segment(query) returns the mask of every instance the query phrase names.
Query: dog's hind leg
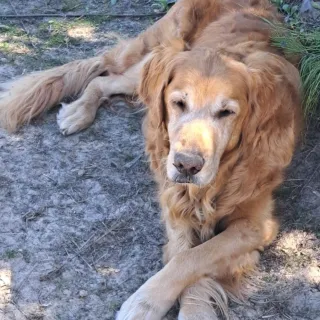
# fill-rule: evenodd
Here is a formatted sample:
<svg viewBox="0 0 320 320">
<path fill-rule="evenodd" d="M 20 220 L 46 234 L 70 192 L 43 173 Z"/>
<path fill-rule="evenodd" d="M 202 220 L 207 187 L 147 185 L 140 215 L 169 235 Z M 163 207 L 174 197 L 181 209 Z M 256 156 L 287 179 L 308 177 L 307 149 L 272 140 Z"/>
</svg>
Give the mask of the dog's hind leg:
<svg viewBox="0 0 320 320">
<path fill-rule="evenodd" d="M 45 71 L 34 73 L 4 84 L 0 84 L 0 127 L 12 132 L 16 130 L 22 125 L 29 122 L 33 118 L 39 115 L 52 107 L 58 103 L 65 97 L 78 95 L 87 85 L 90 81 L 107 70 L 106 62 L 104 57 L 101 56 L 84 60 L 74 61 L 62 66 Z"/>
<path fill-rule="evenodd" d="M 132 66 L 124 74 L 112 74 L 108 76 L 97 77 L 91 81 L 80 98 L 70 104 L 63 104 L 57 116 L 57 122 L 62 134 L 67 135 L 83 130 L 92 124 L 95 118 L 97 110 L 102 104 L 102 103 L 113 95 L 121 94 L 124 95 L 134 95 L 138 87 L 140 80 L 140 74 L 143 67 L 149 56 L 146 56 L 142 61 Z"/>
</svg>

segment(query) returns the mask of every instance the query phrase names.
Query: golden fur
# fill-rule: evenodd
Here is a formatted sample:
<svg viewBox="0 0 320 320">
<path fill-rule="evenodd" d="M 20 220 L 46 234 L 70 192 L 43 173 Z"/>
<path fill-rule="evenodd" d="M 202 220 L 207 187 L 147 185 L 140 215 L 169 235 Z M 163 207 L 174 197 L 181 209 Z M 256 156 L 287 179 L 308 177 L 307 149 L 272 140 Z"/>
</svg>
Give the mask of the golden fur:
<svg viewBox="0 0 320 320">
<path fill-rule="evenodd" d="M 120 44 L 115 48 L 99 57 L 70 63 L 61 67 L 26 77 L 5 86 L 8 90 L 0 101 L 0 125 L 12 131 L 66 97 L 82 93 L 81 97 L 69 105 L 64 105 L 58 116 L 58 123 L 62 133 L 69 134 L 84 129 L 93 121 L 97 110 L 104 100 L 115 94 L 138 95 L 148 108 L 143 127 L 150 164 L 159 186 L 159 194 L 168 240 L 164 250 L 165 267 L 148 281 L 122 305 L 116 319 L 161 319 L 180 296 L 180 319 L 216 319 L 213 306 L 218 306 L 227 318 L 226 292 L 232 297 L 242 299 L 245 291 L 242 285 L 259 260 L 259 251 L 271 243 L 277 234 L 278 224 L 273 215 L 274 206 L 272 192 L 282 182 L 284 170 L 290 162 L 300 130 L 300 82 L 297 68 L 284 58 L 281 52 L 270 46 L 270 26 L 264 19 L 279 22 L 280 18 L 268 0 L 180 0 L 165 16 L 137 38 Z M 201 168 L 193 175 L 178 168 L 175 158 L 179 154 L 187 154 L 193 160 L 201 156 Z"/>
</svg>

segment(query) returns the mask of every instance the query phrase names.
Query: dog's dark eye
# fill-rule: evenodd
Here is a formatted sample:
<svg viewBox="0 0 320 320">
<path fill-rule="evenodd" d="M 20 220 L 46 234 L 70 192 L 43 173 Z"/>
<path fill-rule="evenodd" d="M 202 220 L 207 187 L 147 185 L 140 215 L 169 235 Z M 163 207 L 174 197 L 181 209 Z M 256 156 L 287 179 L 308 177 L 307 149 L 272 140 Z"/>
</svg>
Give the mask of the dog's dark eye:
<svg viewBox="0 0 320 320">
<path fill-rule="evenodd" d="M 173 101 L 174 105 L 178 107 L 181 111 L 184 111 L 186 108 L 186 103 L 182 100 L 176 100 L 178 101 Z"/>
<path fill-rule="evenodd" d="M 234 114 L 236 113 L 231 110 L 225 109 L 223 110 L 222 110 L 218 112 L 217 111 L 216 117 L 219 119 L 227 117 L 233 114 Z"/>
</svg>

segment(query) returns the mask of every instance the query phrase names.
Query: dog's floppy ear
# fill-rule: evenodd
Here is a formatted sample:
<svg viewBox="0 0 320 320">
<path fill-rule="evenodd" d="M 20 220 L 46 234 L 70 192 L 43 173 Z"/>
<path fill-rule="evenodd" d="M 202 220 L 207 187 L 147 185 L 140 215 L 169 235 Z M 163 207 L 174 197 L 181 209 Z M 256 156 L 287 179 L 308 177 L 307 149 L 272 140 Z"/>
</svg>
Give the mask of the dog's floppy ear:
<svg viewBox="0 0 320 320">
<path fill-rule="evenodd" d="M 276 54 L 263 52 L 261 51 L 250 55 L 245 59 L 245 63 L 248 69 L 249 75 L 249 114 L 245 126 L 247 135 L 247 139 L 255 150 L 261 154 L 269 154 L 270 165 L 275 166 L 285 166 L 289 164 L 300 128 L 302 118 L 300 114 L 301 108 L 300 93 L 300 79 L 298 70 L 290 63 L 283 58 Z"/>
<path fill-rule="evenodd" d="M 228 189 L 219 200 L 220 204 L 227 213 L 231 197 L 241 203 L 262 194 L 263 192 L 272 190 L 282 182 L 282 171 L 290 163 L 293 153 L 295 144 L 300 131 L 301 116 L 300 85 L 299 72 L 294 66 L 283 58 L 275 54 L 259 51 L 242 57 L 232 56 L 232 62 L 234 68 L 243 75 L 247 83 L 247 107 L 246 114 L 242 124 L 240 145 L 237 152 L 242 159 L 234 169 L 228 183 Z M 234 210 L 233 202 L 231 202 L 230 211 Z"/>
<path fill-rule="evenodd" d="M 164 91 L 172 78 L 174 70 L 175 60 L 175 56 L 180 52 L 185 50 L 185 43 L 181 40 L 176 39 L 154 49 L 149 60 L 145 65 L 142 72 L 141 80 L 138 92 L 141 100 L 147 106 L 153 117 L 156 117 L 158 122 L 158 127 L 165 123 L 166 119 L 166 114 L 164 102 Z"/>
<path fill-rule="evenodd" d="M 164 98 L 164 92 L 166 87 L 170 82 L 174 74 L 174 70 L 178 59 L 177 55 L 186 48 L 183 41 L 179 40 L 175 40 L 156 48 L 151 54 L 150 60 L 146 63 L 143 69 L 139 90 L 139 95 L 140 99 L 147 107 L 147 113 L 143 125 L 143 131 L 146 138 L 146 150 L 150 158 L 150 166 L 160 178 L 159 181 L 163 181 L 161 175 L 165 170 L 163 159 L 169 152 L 170 145 L 168 136 L 166 120 L 166 108 Z"/>
<path fill-rule="evenodd" d="M 244 63 L 247 69 L 248 81 L 248 112 L 243 123 L 241 146 L 240 147 L 244 162 L 251 173 L 247 176 L 248 181 L 242 185 L 249 186 L 244 193 L 249 197 L 251 197 L 259 194 L 268 188 L 272 189 L 277 186 L 282 182 L 282 173 L 284 168 L 289 165 L 292 158 L 295 146 L 300 135 L 301 123 L 303 118 L 301 114 L 300 87 L 299 71 L 289 62 L 280 56 L 276 54 L 259 51 L 250 55 L 244 59 Z"/>
</svg>

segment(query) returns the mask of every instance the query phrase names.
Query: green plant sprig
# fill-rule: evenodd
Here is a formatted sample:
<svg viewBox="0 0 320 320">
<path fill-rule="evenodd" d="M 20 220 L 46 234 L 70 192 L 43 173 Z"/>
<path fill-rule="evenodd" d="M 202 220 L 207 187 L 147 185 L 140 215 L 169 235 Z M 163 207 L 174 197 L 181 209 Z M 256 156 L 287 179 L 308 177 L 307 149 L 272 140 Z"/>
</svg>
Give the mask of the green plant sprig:
<svg viewBox="0 0 320 320">
<path fill-rule="evenodd" d="M 263 19 L 270 25 L 272 26 L 272 32 L 271 41 L 274 46 L 281 49 L 287 58 L 299 58 L 299 69 L 302 83 L 304 110 L 305 115 L 314 115 L 319 111 L 320 95 L 320 30 L 306 31 L 301 32 L 295 29 L 291 29 L 284 26 L 275 24 L 269 20 Z"/>
</svg>

